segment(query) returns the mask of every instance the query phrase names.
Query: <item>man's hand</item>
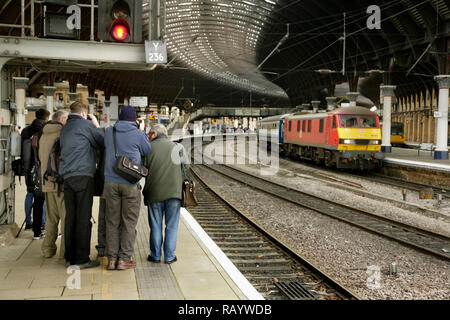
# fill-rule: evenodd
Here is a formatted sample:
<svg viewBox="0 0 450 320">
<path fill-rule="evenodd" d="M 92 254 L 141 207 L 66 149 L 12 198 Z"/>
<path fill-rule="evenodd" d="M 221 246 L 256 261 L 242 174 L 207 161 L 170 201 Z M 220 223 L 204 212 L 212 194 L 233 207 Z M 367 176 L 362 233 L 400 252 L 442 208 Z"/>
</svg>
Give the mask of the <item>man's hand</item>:
<svg viewBox="0 0 450 320">
<path fill-rule="evenodd" d="M 99 128 L 99 123 L 96 117 L 92 114 L 88 114 L 88 119 L 93 123 L 96 128 Z"/>
</svg>

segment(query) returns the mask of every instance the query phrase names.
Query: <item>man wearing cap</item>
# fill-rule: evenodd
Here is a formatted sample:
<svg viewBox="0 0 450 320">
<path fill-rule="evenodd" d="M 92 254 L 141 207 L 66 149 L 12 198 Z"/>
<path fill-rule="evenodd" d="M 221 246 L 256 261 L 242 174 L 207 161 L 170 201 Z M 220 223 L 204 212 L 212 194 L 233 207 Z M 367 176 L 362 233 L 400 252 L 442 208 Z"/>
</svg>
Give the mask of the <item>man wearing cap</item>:
<svg viewBox="0 0 450 320">
<path fill-rule="evenodd" d="M 108 259 L 107 270 L 123 270 L 133 268 L 137 265 L 132 259 L 134 252 L 134 247 L 136 235 L 136 227 L 139 216 L 141 200 L 140 186 L 139 182 L 133 184 L 121 177 L 113 170 L 116 162 L 116 156 L 126 156 L 138 164 L 142 164 L 142 157 L 149 155 L 151 151 L 150 142 L 144 131 L 138 129 L 137 115 L 133 107 L 129 106 L 124 106 L 121 110 L 119 117 L 119 121 L 112 127 L 107 128 L 105 134 L 105 146 L 106 152 L 105 171 L 105 180 L 104 193 L 106 201 L 106 252 Z M 116 151 L 114 146 L 113 133 L 114 128 L 116 132 Z"/>
</svg>

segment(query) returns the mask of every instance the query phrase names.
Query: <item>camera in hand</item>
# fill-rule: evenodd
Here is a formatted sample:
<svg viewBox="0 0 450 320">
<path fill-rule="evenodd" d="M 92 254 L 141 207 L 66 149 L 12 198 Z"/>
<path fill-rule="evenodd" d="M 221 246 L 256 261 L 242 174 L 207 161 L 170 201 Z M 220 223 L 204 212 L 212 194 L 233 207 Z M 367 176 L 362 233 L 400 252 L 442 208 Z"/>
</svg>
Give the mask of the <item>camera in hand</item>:
<svg viewBox="0 0 450 320">
<path fill-rule="evenodd" d="M 91 121 L 94 119 L 89 115 L 87 115 L 87 119 Z"/>
</svg>

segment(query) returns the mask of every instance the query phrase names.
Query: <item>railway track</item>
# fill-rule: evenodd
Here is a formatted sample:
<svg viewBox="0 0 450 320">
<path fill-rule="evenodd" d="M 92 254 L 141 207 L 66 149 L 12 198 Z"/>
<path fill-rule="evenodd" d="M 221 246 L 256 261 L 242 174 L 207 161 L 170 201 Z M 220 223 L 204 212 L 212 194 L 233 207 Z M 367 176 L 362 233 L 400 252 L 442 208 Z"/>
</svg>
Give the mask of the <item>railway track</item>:
<svg viewBox="0 0 450 320">
<path fill-rule="evenodd" d="M 361 179 L 362 178 L 369 181 L 383 184 L 413 191 L 418 192 L 425 188 L 431 188 L 434 194 L 441 194 L 443 199 L 450 199 L 450 190 L 445 189 L 434 186 L 413 182 L 407 181 L 399 178 L 391 177 L 381 174 L 373 172 L 368 173 L 364 172 L 356 174 L 344 171 L 339 173 L 344 173 L 350 177 L 357 178 Z M 325 170 L 331 174 L 336 173 L 336 169 L 331 169 L 321 166 L 315 164 L 308 161 L 302 161 L 301 164 L 312 168 L 318 170 Z M 322 174 L 317 172 L 311 173 L 306 170 L 296 169 L 296 171 L 300 172 L 304 172 L 307 174 L 318 177 L 326 178 L 326 174 Z M 362 186 L 353 185 L 356 184 L 341 178 L 342 183 L 359 188 Z M 283 155 L 282 159 L 296 163 L 292 158 Z M 334 180 L 331 177 L 330 180 Z"/>
<path fill-rule="evenodd" d="M 427 185 L 413 182 L 409 182 L 401 179 L 387 176 L 380 174 L 375 173 L 371 173 L 370 177 L 366 174 L 361 174 L 360 176 L 354 175 L 356 177 L 362 177 L 367 180 L 388 185 L 419 192 L 420 190 L 425 188 L 429 188 L 433 189 L 433 193 L 437 194 L 441 194 L 443 198 L 450 199 L 450 190 L 448 190 L 437 187 Z"/>
<path fill-rule="evenodd" d="M 350 224 L 385 237 L 446 260 L 450 260 L 450 238 L 440 235 L 382 217 L 376 215 L 372 213 L 331 201 L 272 182 L 263 178 L 257 177 L 237 169 L 222 165 L 207 166 L 202 164 L 201 166 L 253 188 L 279 198 Z"/>
<path fill-rule="evenodd" d="M 249 220 L 228 202 L 217 194 L 201 177 L 194 164 L 190 169 L 194 174 L 196 182 L 196 194 L 199 206 L 189 207 L 189 211 L 202 227 L 235 265 L 258 291 L 262 294 L 265 299 L 274 300 L 290 299 L 295 300 L 309 300 L 322 299 L 326 300 L 359 299 L 355 295 L 304 259 L 293 252 L 274 237 L 268 234 L 258 226 Z"/>
</svg>

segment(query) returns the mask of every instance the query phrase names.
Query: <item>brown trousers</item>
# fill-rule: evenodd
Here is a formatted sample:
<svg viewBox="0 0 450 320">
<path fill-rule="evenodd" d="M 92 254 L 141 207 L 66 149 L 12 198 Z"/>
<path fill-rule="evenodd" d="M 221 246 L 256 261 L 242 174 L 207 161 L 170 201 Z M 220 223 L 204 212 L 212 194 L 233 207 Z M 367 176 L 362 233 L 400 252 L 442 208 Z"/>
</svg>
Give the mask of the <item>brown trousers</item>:
<svg viewBox="0 0 450 320">
<path fill-rule="evenodd" d="M 106 213 L 105 217 L 106 225 L 106 253 L 109 260 L 117 260 L 130 261 L 134 253 L 134 247 L 136 236 L 136 226 L 138 222 L 141 202 L 140 184 L 133 185 L 109 182 L 105 182 L 104 189 L 104 194 L 106 201 Z"/>
<path fill-rule="evenodd" d="M 64 258 L 64 253 L 65 249 L 64 242 L 64 229 L 65 217 L 66 213 L 64 199 L 64 194 L 62 191 L 58 197 L 57 192 L 46 192 L 45 195 L 46 217 L 46 228 L 45 226 L 46 234 L 44 240 L 41 247 L 44 257 L 49 258 L 55 255 L 57 250 L 56 241 L 59 231 L 58 225 L 61 220 L 61 233 L 60 258 Z"/>
</svg>

